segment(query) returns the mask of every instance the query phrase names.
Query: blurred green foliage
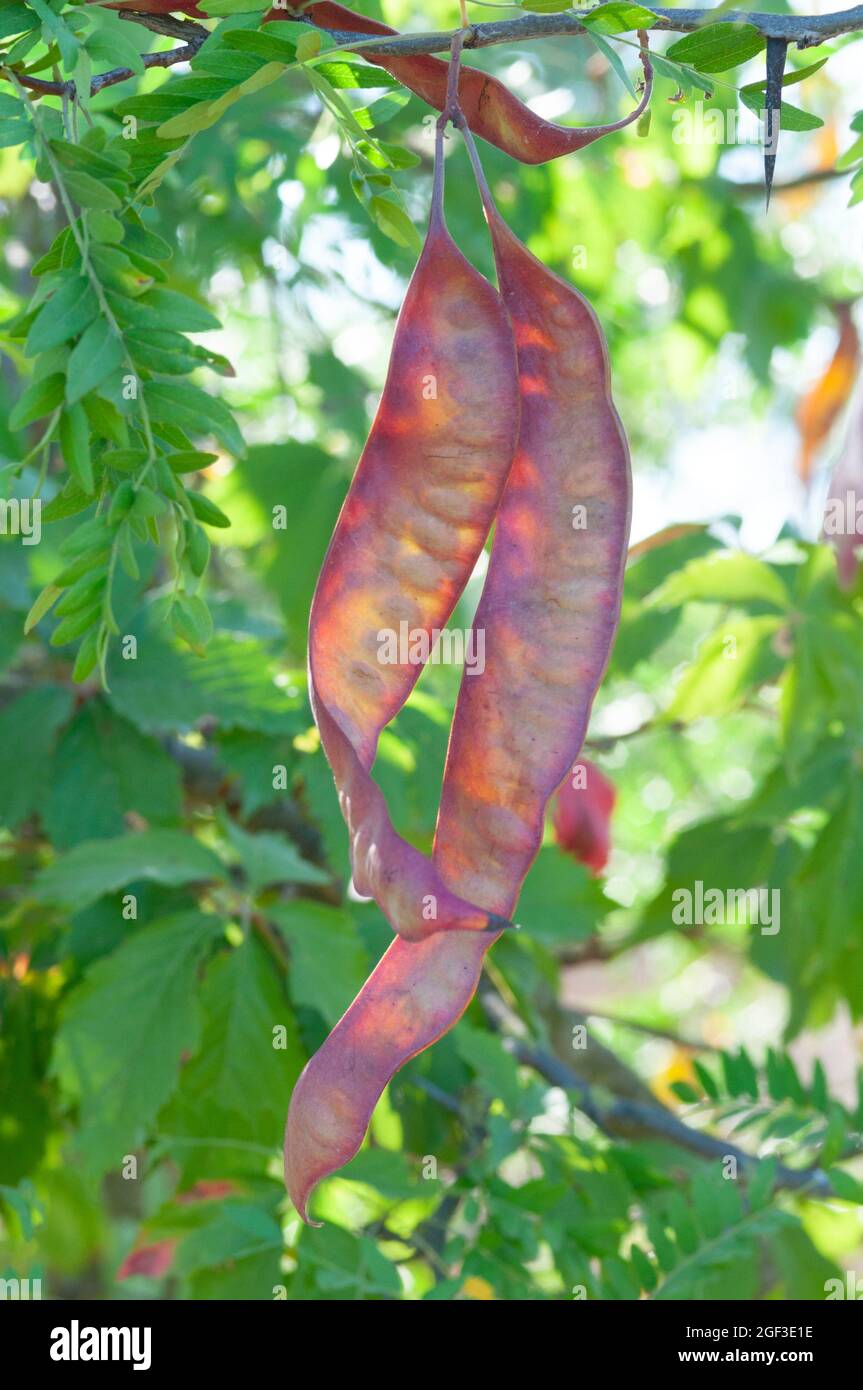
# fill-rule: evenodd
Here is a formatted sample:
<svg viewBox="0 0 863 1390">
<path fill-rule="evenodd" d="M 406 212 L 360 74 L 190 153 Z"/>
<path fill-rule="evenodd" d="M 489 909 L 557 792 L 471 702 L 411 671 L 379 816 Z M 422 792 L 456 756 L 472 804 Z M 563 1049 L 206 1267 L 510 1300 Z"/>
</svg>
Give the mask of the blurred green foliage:
<svg viewBox="0 0 863 1390">
<path fill-rule="evenodd" d="M 835 1093 L 820 1064 L 795 1070 L 786 1048 L 814 1027 L 863 1016 L 863 584 L 842 594 L 830 552 L 789 521 L 783 536 L 761 557 L 745 553 L 735 519 L 670 537 L 629 565 L 622 622 L 587 744 L 619 793 L 608 876 L 599 881 L 555 846 L 550 831 L 531 874 L 518 913 L 523 930 L 500 941 L 489 961 L 488 986 L 531 1042 L 570 1069 L 566 1100 L 550 1076 L 517 1059 L 501 1029 L 476 1000 L 459 1027 L 394 1079 L 375 1113 L 368 1142 L 312 1208 L 324 1228 L 303 1229 L 283 1193 L 279 1149 L 289 1094 L 307 1056 L 321 1043 L 389 941 L 382 916 L 349 894 L 345 830 L 304 691 L 305 623 L 318 569 L 381 387 L 394 315 L 415 256 L 398 215 L 371 209 L 352 186 L 343 125 L 295 67 L 209 124 L 189 95 L 189 76 L 160 69 L 89 101 L 93 155 L 124 149 L 129 187 L 150 180 L 154 198 L 124 214 L 130 244 L 161 237 L 164 289 L 224 324 L 189 329 L 189 348 L 157 338 L 143 375 L 171 377 L 160 352 L 179 352 L 179 376 L 227 406 L 215 418 L 199 396 L 164 397 L 160 456 L 205 449 L 184 478 L 231 526 L 212 525 L 205 587 L 157 505 L 123 543 L 128 563 L 113 570 L 105 684 L 53 643 L 50 611 L 24 636 L 30 605 L 62 570 L 96 502 L 71 493 L 54 437 L 12 411 L 30 387 L 32 269 L 64 235 L 64 208 L 24 113 L 0 105 L 0 450 L 7 496 L 74 500 L 56 507 L 37 547 L 0 537 L 0 874 L 5 916 L 0 937 L 0 1276 L 43 1277 L 48 1297 L 631 1299 L 656 1298 L 823 1298 L 826 1280 L 859 1259 L 861 1099 Z M 758 190 L 734 182 L 723 146 L 675 140 L 676 82 L 660 76 L 648 138 L 632 132 L 545 167 L 515 169 L 503 153 L 484 149 L 486 168 L 503 213 L 540 257 L 590 297 L 609 336 L 617 400 L 641 475 L 659 473 L 672 443 L 719 422 L 739 428 L 794 406 L 794 370 L 836 300 L 853 300 L 861 267 L 842 237 L 803 236 L 819 223 L 811 192 L 764 218 Z M 433 831 L 457 673 L 437 665 L 384 737 L 375 771 L 400 831 L 428 850 Z M 472 61 L 584 123 L 630 100 L 603 54 L 580 43 L 545 43 L 472 55 Z M 430 191 L 432 141 L 417 98 L 377 109 L 402 216 L 421 227 Z M 706 1124 L 758 1160 L 730 1182 L 720 1157 L 698 1157 L 661 1127 L 601 1130 L 578 1108 L 581 1084 L 603 1105 L 647 1097 L 662 1121 Z M 677 925 L 673 895 L 700 880 L 722 890 L 780 889 L 782 927 L 774 935 L 741 921 L 733 912 L 710 924 Z M 484 271 L 492 265 L 474 188 L 456 138 L 448 156 L 448 215 L 456 240 Z M 53 6 L 67 70 L 100 72 L 103 34 L 79 9 Z M 133 447 L 144 436 L 132 407 L 124 412 L 118 364 L 91 389 L 115 411 L 128 437 L 98 444 L 107 497 L 123 486 L 109 450 Z M 0 32 L 44 76 L 58 57 L 23 4 L 0 6 Z M 254 75 L 251 52 L 213 41 L 192 77 L 218 84 Z M 829 64 L 806 80 L 811 102 L 838 144 L 846 94 Z M 209 619 L 193 606 L 166 622 L 166 608 L 184 573 L 193 599 L 206 594 Z M 706 107 L 729 111 L 742 74 L 725 71 Z M 587 992 L 597 1012 L 588 1011 L 588 1047 L 572 1040 L 582 1015 L 565 1006 Z M 61 103 L 40 101 L 49 139 L 65 139 Z M 134 47 L 171 46 L 136 25 L 122 25 Z M 233 363 L 236 375 L 201 375 L 200 336 L 213 364 Z M 434 0 L 422 12 L 429 28 L 452 20 L 450 8 Z M 479 593 L 477 576 L 453 618 L 462 625 Z M 157 124 L 194 112 L 160 147 Z M 353 108 L 369 105 L 368 92 L 334 87 Z M 219 35 L 255 30 L 254 16 L 232 19 Z M 820 1171 L 801 1191 L 784 1169 Z M 387 18 L 420 21 L 404 3 L 388 5 Z"/>
</svg>

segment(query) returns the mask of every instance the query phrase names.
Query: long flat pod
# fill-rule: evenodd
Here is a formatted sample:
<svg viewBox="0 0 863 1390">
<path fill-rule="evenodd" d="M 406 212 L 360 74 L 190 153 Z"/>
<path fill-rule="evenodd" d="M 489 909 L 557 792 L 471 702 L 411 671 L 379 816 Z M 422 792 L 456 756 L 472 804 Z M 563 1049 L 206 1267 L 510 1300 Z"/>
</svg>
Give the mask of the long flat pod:
<svg viewBox="0 0 863 1390">
<path fill-rule="evenodd" d="M 564 127 L 542 119 L 515 96 L 495 77 L 473 68 L 463 68 L 460 75 L 459 102 L 466 121 L 474 133 L 523 163 L 538 164 L 582 149 L 595 141 L 636 121 L 646 108 L 651 97 L 652 71 L 647 54 L 647 36 L 642 30 L 639 35 L 645 80 L 644 92 L 636 108 L 621 120 L 592 127 Z M 446 102 L 447 84 L 447 62 L 430 55 L 404 57 L 379 56 L 364 50 L 362 55 L 368 62 L 383 67 L 436 110 L 443 111 Z M 399 31 L 330 0 L 319 0 L 302 10 L 316 25 L 331 30 L 360 33 L 392 35 Z M 285 10 L 273 9 L 265 16 L 266 21 L 284 19 Z"/>
<path fill-rule="evenodd" d="M 493 918 L 454 895 L 433 866 L 394 833 L 380 792 L 369 775 L 381 728 L 404 703 L 420 671 L 414 664 L 380 663 L 380 632 L 443 627 L 489 533 L 515 451 L 519 408 L 515 352 L 509 320 L 498 293 L 461 257 L 443 222 L 443 131 L 438 129 L 431 226 L 396 328 L 391 365 L 380 407 L 322 568 L 310 620 L 310 670 L 313 706 L 351 833 L 353 871 L 359 891 L 371 893 L 400 933 L 354 1003 L 306 1067 L 293 1092 L 286 1126 L 285 1169 L 289 1193 L 305 1220 L 308 1194 L 320 1179 L 345 1164 L 361 1144 L 372 1109 L 393 1071 L 450 1026 L 459 997 L 464 1008 L 476 987 L 484 946 L 499 935 Z M 432 898 L 437 918 L 429 923 L 421 909 Z M 434 944 L 445 936 L 458 943 L 450 953 Z"/>
<path fill-rule="evenodd" d="M 290 1198 L 303 1220 L 308 1221 L 307 1204 L 310 1193 L 319 1181 L 344 1166 L 359 1150 L 376 1103 L 393 1075 L 411 1058 L 431 1045 L 457 1022 L 475 993 L 486 950 L 497 940 L 499 933 L 447 932 L 414 943 L 398 938 L 392 943 L 350 1007 L 302 1072 L 291 1097 L 285 1136 L 285 1176 Z"/>
<path fill-rule="evenodd" d="M 526 165 L 542 163 L 582 149 L 597 140 L 637 121 L 650 103 L 653 77 L 645 31 L 639 31 L 645 89 L 636 107 L 621 120 L 589 127 L 564 127 L 540 118 L 494 77 L 478 69 L 464 68 L 458 97 L 469 126 L 474 133 Z M 385 69 L 433 108 L 442 111 L 446 102 L 447 62 L 428 54 L 404 57 L 379 55 L 363 50 L 362 55 L 367 62 Z M 389 36 L 400 32 L 330 0 L 304 5 L 297 0 L 269 10 L 261 23 L 283 21 L 287 13 L 300 11 L 321 28 L 336 31 Z M 147 14 L 179 11 L 201 20 L 207 17 L 192 0 L 112 0 L 110 8 L 139 10 Z"/>
<path fill-rule="evenodd" d="M 512 331 L 499 295 L 459 252 L 446 229 L 443 216 L 443 161 L 439 131 L 430 229 L 397 322 L 388 377 L 372 429 L 336 526 L 318 582 L 310 616 L 309 665 L 312 705 L 350 832 L 353 876 L 358 892 L 376 899 L 396 932 L 413 939 L 447 928 L 487 930 L 489 917 L 448 890 L 429 861 L 394 832 L 382 794 L 369 774 L 381 730 L 404 704 L 422 669 L 403 648 L 405 635 L 420 635 L 420 652 L 443 629 L 485 543 L 514 454 L 519 410 Z"/>
<path fill-rule="evenodd" d="M 623 429 L 611 399 L 608 357 L 603 334 L 592 308 L 574 288 L 543 266 L 511 232 L 494 208 L 469 131 L 465 133 L 489 220 L 501 289 L 515 332 L 521 399 L 520 441 L 497 519 L 492 555 L 474 626 L 485 633 L 485 668 L 481 675 L 463 681 L 455 713 L 443 787 L 434 858 L 449 886 L 493 911 L 511 913 L 520 886 L 541 842 L 546 804 L 579 754 L 596 691 L 605 671 L 618 622 L 630 523 L 631 489 L 629 454 Z"/>
<path fill-rule="evenodd" d="M 504 299 L 515 327 L 522 411 L 518 449 L 498 514 L 492 558 L 475 624 L 486 626 L 487 657 L 484 675 L 464 678 L 455 715 L 433 857 L 444 883 L 495 913 L 510 915 L 537 848 L 546 804 L 579 750 L 616 627 L 628 534 L 630 495 L 628 450 L 610 395 L 607 353 L 597 321 L 583 297 L 537 262 L 497 217 L 471 146 L 490 220 Z M 414 945 L 400 938 L 392 944 L 349 1009 L 306 1068 L 293 1093 L 286 1136 L 286 1178 L 293 1201 L 305 1220 L 310 1191 L 320 1179 L 340 1168 L 358 1151 L 375 1105 L 394 1072 L 456 1024 L 475 992 L 485 954 L 500 933 L 440 933 Z"/>
</svg>

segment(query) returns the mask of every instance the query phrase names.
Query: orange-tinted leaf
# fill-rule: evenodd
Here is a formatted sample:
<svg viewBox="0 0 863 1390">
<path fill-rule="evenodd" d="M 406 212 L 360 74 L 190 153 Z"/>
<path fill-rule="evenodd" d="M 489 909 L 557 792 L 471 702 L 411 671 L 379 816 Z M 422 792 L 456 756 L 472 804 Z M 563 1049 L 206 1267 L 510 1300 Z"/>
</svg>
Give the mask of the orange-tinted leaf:
<svg viewBox="0 0 863 1390">
<path fill-rule="evenodd" d="M 806 393 L 798 404 L 796 419 L 801 438 L 801 445 L 797 468 L 802 481 L 809 482 L 815 457 L 827 438 L 850 397 L 856 377 L 859 349 L 859 339 L 847 305 L 843 304 L 837 307 L 840 330 L 838 344 L 831 360 L 822 376 Z"/>
</svg>

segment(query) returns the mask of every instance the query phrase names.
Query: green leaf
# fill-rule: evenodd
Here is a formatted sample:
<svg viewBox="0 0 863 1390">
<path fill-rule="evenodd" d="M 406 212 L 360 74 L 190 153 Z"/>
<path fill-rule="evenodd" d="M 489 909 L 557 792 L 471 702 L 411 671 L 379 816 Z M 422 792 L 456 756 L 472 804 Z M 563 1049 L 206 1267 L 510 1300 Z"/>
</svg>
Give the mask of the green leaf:
<svg viewBox="0 0 863 1390">
<path fill-rule="evenodd" d="M 858 1205 L 863 1205 L 863 1182 L 846 1171 L 836 1167 L 831 1167 L 827 1173 L 837 1197 L 841 1200 L 852 1202 Z"/>
<path fill-rule="evenodd" d="M 79 1144 L 89 1165 L 100 1172 L 109 1166 L 119 1169 L 124 1154 L 138 1146 L 147 1128 L 176 1086 L 183 1054 L 195 1051 L 200 1037 L 199 1008 L 196 995 L 199 961 L 223 928 L 218 918 L 188 912 L 133 931 L 124 945 L 92 967 L 83 984 L 74 989 L 64 1006 L 56 1042 L 55 1069 L 80 1104 Z"/>
<path fill-rule="evenodd" d="M 42 685 L 24 693 L 0 711 L 0 822 L 12 830 L 28 817 L 42 808 L 50 793 L 50 764 L 59 729 L 71 714 L 73 699 L 71 691 L 56 686 Z M 26 749 L 26 757 L 21 756 L 21 749 Z"/>
<path fill-rule="evenodd" d="M 744 604 L 763 602 L 784 612 L 791 607 L 791 594 L 777 570 L 757 558 L 742 551 L 721 550 L 694 560 L 669 578 L 652 593 L 648 603 L 661 607 L 676 607 L 692 601 Z"/>
<path fill-rule="evenodd" d="M 18 430 L 54 411 L 62 403 L 65 386 L 65 379 L 62 373 L 53 374 L 30 383 L 9 415 L 8 420 L 9 427 L 13 430 Z"/>
<path fill-rule="evenodd" d="M 353 116 L 357 123 L 365 130 L 370 130 L 383 123 L 399 112 L 408 104 L 411 94 L 402 89 L 398 89 L 388 93 L 368 106 L 356 108 L 353 112 Z"/>
<path fill-rule="evenodd" d="M 561 13 L 572 8 L 571 0 L 521 0 L 521 8 L 525 11 L 531 13 Z"/>
<path fill-rule="evenodd" d="M 783 102 L 780 106 L 780 123 L 782 129 L 788 131 L 805 132 L 820 128 L 824 125 L 823 119 L 802 110 L 790 104 Z M 751 92 L 746 89 L 741 89 L 741 99 L 748 108 L 756 114 L 763 110 L 764 100 L 763 92 Z"/>
<path fill-rule="evenodd" d="M 709 97 L 713 96 L 713 85 L 707 77 L 702 77 L 691 67 L 687 65 L 674 63 L 655 53 L 651 53 L 651 63 L 656 73 L 667 78 L 683 91 L 699 90 Z"/>
<path fill-rule="evenodd" d="M 187 136 L 212 126 L 236 103 L 245 96 L 254 94 L 270 85 L 281 77 L 285 70 L 283 62 L 268 62 L 213 102 L 192 107 L 159 126 L 156 132 L 159 139 L 171 139 Z"/>
<path fill-rule="evenodd" d="M 553 947 L 573 944 L 590 936 L 597 930 L 601 918 L 608 909 L 608 900 L 604 897 L 599 883 L 556 846 L 546 845 L 541 848 L 525 884 L 518 906 L 518 922 L 530 937 Z"/>
<path fill-rule="evenodd" d="M 45 0 L 30 0 L 30 4 L 42 22 L 43 34 L 49 42 L 53 42 L 59 47 L 65 69 L 70 73 L 75 64 L 79 47 L 77 38 L 63 17 L 57 14 Z"/>
<path fill-rule="evenodd" d="M 588 32 L 588 37 L 593 44 L 604 57 L 627 90 L 635 102 L 639 99 L 630 77 L 616 49 L 598 32 Z"/>
<path fill-rule="evenodd" d="M 40 21 L 36 14 L 23 3 L 12 3 L 0 9 L 0 39 L 33 31 L 39 27 Z"/>
<path fill-rule="evenodd" d="M 204 1024 L 200 1050 L 183 1069 L 180 1087 L 163 1120 L 164 1128 L 176 1135 L 227 1137 L 275 1147 L 280 1143 L 289 1096 L 305 1060 L 290 1005 L 271 958 L 252 934 L 239 947 L 219 956 L 207 970 L 201 993 Z M 224 1163 L 224 1147 L 216 1152 Z"/>
<path fill-rule="evenodd" d="M 76 478 L 70 477 L 60 492 L 51 499 L 42 509 L 42 521 L 46 524 L 80 514 L 93 505 L 94 499 L 92 493 L 85 492 Z"/>
<path fill-rule="evenodd" d="M 316 64 L 316 71 L 335 89 L 360 89 L 394 87 L 398 85 L 398 80 L 384 69 L 356 62 L 336 61 Z"/>
<path fill-rule="evenodd" d="M 355 149 L 374 167 L 384 169 L 404 169 L 414 167 L 421 162 L 420 157 L 403 147 L 382 141 L 357 140 Z"/>
<path fill-rule="evenodd" d="M 144 389 L 147 404 L 155 420 L 165 420 L 178 426 L 190 435 L 204 436 L 213 435 L 235 456 L 242 456 L 245 451 L 245 443 L 231 412 L 222 400 L 187 382 L 148 382 Z"/>
<path fill-rule="evenodd" d="M 61 413 L 59 428 L 59 439 L 63 457 L 73 477 L 87 494 L 92 494 L 94 490 L 94 481 L 92 463 L 90 453 L 90 428 L 86 413 L 81 405 L 71 405 Z"/>
<path fill-rule="evenodd" d="M 687 63 L 704 73 L 722 72 L 744 63 L 766 48 L 766 40 L 751 24 L 722 22 L 707 25 L 673 43 L 666 51 L 667 58 Z"/>
<path fill-rule="evenodd" d="M 421 241 L 416 228 L 400 202 L 397 194 L 384 192 L 371 196 L 369 204 L 371 215 L 381 231 L 397 244 L 408 249 L 419 249 Z"/>
<path fill-rule="evenodd" d="M 63 182 L 70 197 L 84 209 L 111 211 L 119 209 L 122 205 L 121 198 L 103 179 L 99 179 L 82 169 L 65 169 L 62 176 Z"/>
<path fill-rule="evenodd" d="M 203 494 L 190 491 L 186 491 L 186 496 L 195 515 L 200 521 L 209 526 L 224 529 L 231 526 L 230 519 L 219 507 Z"/>
<path fill-rule="evenodd" d="M 137 834 L 127 834 L 119 838 L 86 842 L 59 856 L 36 877 L 35 892 L 40 899 L 80 910 L 106 894 L 115 892 L 132 882 L 143 879 L 174 887 L 193 883 L 224 879 L 224 868 L 215 855 L 191 835 L 172 830 L 150 830 Z"/>
<path fill-rule="evenodd" d="M 696 1059 L 694 1059 L 692 1064 L 694 1073 L 706 1094 L 711 1100 L 718 1101 L 719 1097 L 719 1091 L 715 1081 L 711 1072 Z"/>
<path fill-rule="evenodd" d="M 698 1091 L 688 1083 L 681 1081 L 677 1081 L 672 1083 L 670 1088 L 676 1097 L 685 1104 L 692 1104 L 698 1102 L 701 1098 Z"/>
<path fill-rule="evenodd" d="M 768 1205 L 775 1184 L 778 1161 L 774 1155 L 760 1161 L 754 1173 L 748 1183 L 748 1195 L 750 1204 L 753 1210 L 757 1210 Z"/>
<path fill-rule="evenodd" d="M 173 290 L 155 287 L 133 301 L 124 301 L 122 307 L 128 322 L 144 328 L 165 329 L 181 332 L 204 332 L 221 328 L 220 321 L 209 309 L 186 295 Z"/>
<path fill-rule="evenodd" d="M 40 309 L 31 325 L 25 348 L 27 356 L 35 356 L 65 342 L 82 332 L 92 323 L 99 313 L 99 306 L 89 281 L 78 273 L 70 273 L 64 277 L 59 287 Z"/>
<path fill-rule="evenodd" d="M 103 699 L 94 699 L 84 704 L 64 731 L 56 749 L 51 770 L 51 795 L 43 817 L 47 831 L 57 849 L 67 849 L 86 841 L 123 836 L 126 815 L 132 811 L 152 824 L 176 821 L 180 817 L 182 802 L 179 768 L 154 738 L 144 735 L 107 707 Z"/>
<path fill-rule="evenodd" d="M 134 27 L 123 23 L 119 16 L 109 10 L 97 9 L 92 13 L 91 22 L 98 26 L 96 31 L 87 36 L 84 47 L 95 63 L 108 70 L 122 66 L 127 67 L 136 74 L 142 74 L 145 70 L 141 55 L 131 35 L 138 32 Z"/>
<path fill-rule="evenodd" d="M 209 16 L 218 17 L 261 12 L 268 9 L 268 0 L 241 0 L 203 0 L 199 7 Z"/>
<path fill-rule="evenodd" d="M 186 1278 L 195 1274 L 211 1276 L 224 1268 L 233 1271 L 247 1262 L 254 1270 L 252 1288 L 234 1295 L 238 1298 L 253 1298 L 257 1289 L 271 1288 L 278 1275 L 278 1261 L 283 1248 L 281 1227 L 273 1212 L 264 1210 L 257 1202 L 230 1200 L 216 1206 L 206 1223 L 186 1237 L 179 1248 L 176 1264 L 178 1272 Z M 197 1296 L 215 1298 L 218 1294 L 201 1292 Z M 264 1272 L 260 1271 L 261 1256 L 266 1256 Z M 224 1295 L 229 1298 L 232 1285 L 228 1285 Z"/>
<path fill-rule="evenodd" d="M 214 103 L 201 103 L 188 106 L 183 111 L 170 117 L 159 125 L 156 134 L 162 139 L 186 138 L 209 128 L 217 122 L 219 116 L 214 110 Z"/>
<path fill-rule="evenodd" d="M 863 159 L 863 135 L 860 135 L 848 150 L 838 157 L 836 161 L 836 166 L 837 170 L 843 171 L 850 168 L 860 160 Z"/>
<path fill-rule="evenodd" d="M 794 85 L 806 79 L 822 68 L 828 62 L 828 57 L 824 57 L 804 67 L 789 69 L 784 75 L 782 81 L 782 87 Z M 741 92 L 758 92 L 763 93 L 766 89 L 766 78 L 745 85 L 741 88 Z"/>
<path fill-rule="evenodd" d="M 463 1021 L 456 1030 L 454 1037 L 456 1049 L 461 1057 L 477 1075 L 478 1084 L 493 1098 L 500 1098 L 511 1113 L 517 1113 L 521 1102 L 523 1093 L 518 1076 L 518 1066 L 514 1058 L 504 1050 L 500 1037 L 490 1032 L 472 1027 Z"/>
<path fill-rule="evenodd" d="M 160 733 L 190 730 L 206 717 L 216 718 L 223 727 L 262 731 L 275 735 L 281 733 L 297 734 L 305 726 L 298 710 L 299 696 L 290 697 L 276 681 L 280 668 L 273 651 L 259 641 L 229 633 L 216 633 L 203 660 L 171 643 L 153 615 L 148 625 L 133 625 L 129 630 L 138 637 L 138 659 L 126 662 L 115 651 L 109 666 L 110 699 L 112 706 L 146 732 Z"/>
<path fill-rule="evenodd" d="M 30 139 L 33 133 L 32 128 L 29 122 L 20 117 L 10 118 L 0 118 L 0 148 L 13 148 L 21 145 Z"/>
<path fill-rule="evenodd" d="M 292 63 L 296 56 L 296 45 L 267 31 L 272 27 L 268 25 L 263 31 L 239 29 L 227 32 L 223 36 L 222 42 L 224 47 L 252 54 L 266 61 L 276 61 L 286 64 Z M 312 31 L 305 25 L 305 34 L 297 37 L 306 37 Z"/>
<path fill-rule="evenodd" d="M 24 633 L 27 634 L 37 625 L 50 609 L 59 597 L 63 590 L 53 584 L 49 584 L 42 590 L 28 612 L 24 626 Z"/>
<path fill-rule="evenodd" d="M 270 885 L 288 883 L 324 885 L 330 882 L 330 874 L 303 859 L 294 845 L 274 833 L 261 832 L 252 834 L 244 830 L 232 821 L 226 820 L 223 828 L 240 861 L 243 871 L 254 891 Z"/>
<path fill-rule="evenodd" d="M 579 14 L 579 20 L 587 29 L 610 35 L 641 29 L 650 29 L 659 17 L 652 11 L 640 5 L 621 0 L 611 0 L 611 3 L 602 4 L 584 14 Z"/>
<path fill-rule="evenodd" d="M 199 596 L 180 593 L 177 597 L 171 611 L 171 621 L 174 632 L 198 654 L 203 655 L 213 632 L 212 618 L 205 602 Z"/>
<path fill-rule="evenodd" d="M 684 671 L 663 717 L 668 720 L 688 722 L 708 716 L 718 716 L 738 707 L 756 685 L 777 674 L 781 667 L 780 659 L 773 650 L 772 641 L 781 624 L 780 617 L 730 618 L 703 641 L 694 660 Z"/>
<path fill-rule="evenodd" d="M 123 364 L 122 346 L 108 321 L 102 318 L 91 324 L 70 354 L 67 371 L 66 399 L 72 405 L 97 388 Z"/>
<path fill-rule="evenodd" d="M 270 915 L 287 939 L 290 947 L 289 989 L 294 1002 L 318 1010 L 330 1027 L 336 1023 L 362 984 L 368 969 L 368 959 L 352 918 L 347 912 L 302 899 L 296 899 L 269 909 Z"/>
</svg>

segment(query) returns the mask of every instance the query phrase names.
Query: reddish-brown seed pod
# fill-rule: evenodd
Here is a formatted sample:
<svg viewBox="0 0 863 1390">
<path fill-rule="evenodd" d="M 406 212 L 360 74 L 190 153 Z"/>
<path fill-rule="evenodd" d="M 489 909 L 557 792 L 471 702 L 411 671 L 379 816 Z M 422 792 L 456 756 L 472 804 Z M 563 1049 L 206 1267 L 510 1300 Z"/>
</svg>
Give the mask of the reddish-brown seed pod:
<svg viewBox="0 0 863 1390">
<path fill-rule="evenodd" d="M 465 68 L 461 74 L 459 101 L 466 120 L 472 132 L 525 164 L 539 164 L 582 149 L 606 135 L 622 129 L 636 121 L 648 107 L 651 97 L 653 74 L 648 55 L 648 40 L 645 31 L 639 31 L 645 87 L 639 103 L 627 116 L 617 121 L 590 127 L 564 127 L 542 119 L 516 97 L 499 80 L 477 69 Z M 431 55 L 400 57 L 378 56 L 363 49 L 362 57 L 370 63 L 384 68 L 435 110 L 442 111 L 446 101 L 447 63 Z M 330 0 L 320 0 L 310 5 L 295 4 L 291 9 L 300 10 L 320 28 L 351 33 L 394 35 L 399 31 Z M 196 18 L 207 18 L 192 0 L 113 0 L 111 8 L 137 10 L 146 13 L 182 12 Z M 286 7 L 270 9 L 261 22 L 285 21 Z"/>
<path fill-rule="evenodd" d="M 639 35 L 645 80 L 644 92 L 636 108 L 619 121 L 593 127 L 568 128 L 543 120 L 520 101 L 497 79 L 477 69 L 463 68 L 460 75 L 459 102 L 465 119 L 473 132 L 523 163 L 538 164 L 582 149 L 597 139 L 625 127 L 638 119 L 651 100 L 652 70 L 647 53 L 648 36 L 642 31 Z M 437 110 L 444 110 L 447 88 L 447 63 L 429 54 L 402 58 L 382 56 L 363 50 L 364 59 L 389 71 L 405 86 Z M 322 28 L 346 32 L 392 35 L 398 31 L 330 0 L 319 0 L 302 11 Z M 272 9 L 265 20 L 284 19 L 284 10 Z"/>
<path fill-rule="evenodd" d="M 618 616 L 629 521 L 629 462 L 624 435 L 610 398 L 607 353 L 595 316 L 579 294 L 536 261 L 499 220 L 471 145 L 492 231 L 503 297 L 515 331 L 521 410 L 519 444 L 497 516 L 491 563 L 474 625 L 485 628 L 485 671 L 464 676 L 453 725 L 434 849 L 434 865 L 447 889 L 501 916 L 510 916 L 540 839 L 546 803 L 578 755 L 594 695 L 607 661 Z M 396 939 L 339 1023 L 306 1067 L 292 1095 L 285 1140 L 286 1179 L 291 1198 L 304 1220 L 310 1193 L 316 1183 L 342 1166 L 359 1150 L 375 1104 L 396 1070 L 456 1024 L 476 990 L 484 954 L 499 933 L 440 932 L 417 943 Z"/>
<path fill-rule="evenodd" d="M 301 1217 L 308 1222 L 307 1203 L 312 1190 L 320 1180 L 342 1167 L 358 1152 L 377 1101 L 396 1070 L 433 1043 L 457 1022 L 475 993 L 485 952 L 497 940 L 498 933 L 441 932 L 418 943 L 394 940 L 348 1010 L 302 1072 L 292 1094 L 285 1133 L 285 1176 L 289 1195 Z"/>
<path fill-rule="evenodd" d="M 555 840 L 560 848 L 591 869 L 594 875 L 600 874 L 607 864 L 611 844 L 610 823 L 616 799 L 615 787 L 594 764 L 582 759 L 578 765 L 567 773 L 554 800 L 553 821 Z"/>
<path fill-rule="evenodd" d="M 443 163 L 439 148 L 430 229 L 396 326 L 390 368 L 377 415 L 325 558 L 310 616 L 309 665 L 312 704 L 350 833 L 354 881 L 359 892 L 376 899 L 396 932 L 413 941 L 441 929 L 487 930 L 489 916 L 458 897 L 440 879 L 431 862 L 395 834 L 381 792 L 370 776 L 380 732 L 407 700 L 422 667 L 410 658 L 408 639 L 415 634 L 431 646 L 448 619 L 485 543 L 514 454 L 519 409 L 512 331 L 499 295 L 459 252 L 446 229 L 442 211 Z"/>
<path fill-rule="evenodd" d="M 501 289 L 515 332 L 521 395 L 519 446 L 497 519 L 492 557 L 474 625 L 485 630 L 486 661 L 483 676 L 463 680 L 453 724 L 434 856 L 446 881 L 458 892 L 507 916 L 541 841 L 546 805 L 580 751 L 595 694 L 605 669 L 618 622 L 629 529 L 631 488 L 628 450 L 623 429 L 611 399 L 608 358 L 603 335 L 593 310 L 576 290 L 544 267 L 511 232 L 494 208 L 469 131 L 465 133 L 491 229 Z"/>
</svg>

